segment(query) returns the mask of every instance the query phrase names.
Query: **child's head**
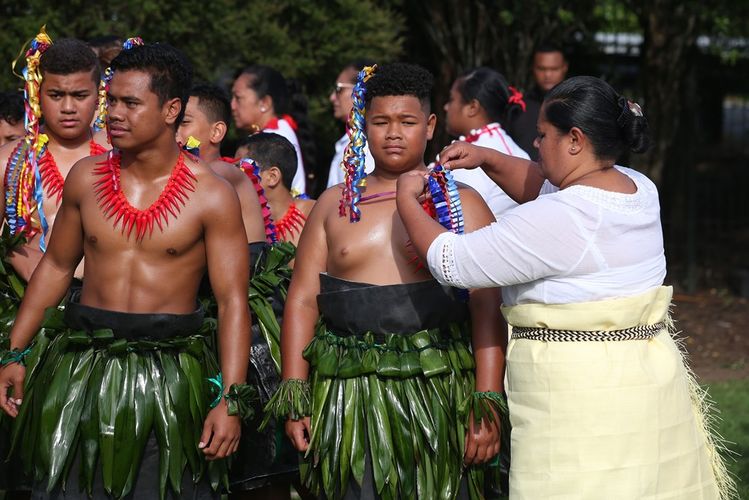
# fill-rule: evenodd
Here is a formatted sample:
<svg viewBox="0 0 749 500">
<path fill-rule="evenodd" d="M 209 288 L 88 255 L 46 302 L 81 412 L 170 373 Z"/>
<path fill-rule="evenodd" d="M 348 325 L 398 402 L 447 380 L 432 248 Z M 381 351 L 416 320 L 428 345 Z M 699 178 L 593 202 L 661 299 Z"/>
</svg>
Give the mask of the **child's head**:
<svg viewBox="0 0 749 500">
<path fill-rule="evenodd" d="M 432 137 L 437 117 L 431 113 L 430 101 L 433 84 L 433 76 L 425 69 L 417 65 L 401 63 L 382 65 L 365 84 L 366 125 L 365 130 L 370 151 L 375 161 L 376 169 L 395 173 L 407 171 L 422 165 L 427 142 Z"/>
<path fill-rule="evenodd" d="M 24 125 L 24 103 L 22 95 L 17 92 L 2 92 L 0 95 L 0 146 L 17 140 L 23 137 L 25 132 Z"/>
<path fill-rule="evenodd" d="M 479 67 L 468 71 L 457 78 L 451 87 L 449 101 L 445 105 L 444 109 L 446 114 L 446 128 L 451 135 L 467 135 L 472 128 L 477 128 L 495 122 L 499 123 L 504 126 L 507 120 L 516 112 L 522 112 L 522 95 L 509 85 L 503 75 L 497 71 L 486 67 Z"/>
<path fill-rule="evenodd" d="M 231 118 L 231 112 L 228 95 L 218 86 L 207 84 L 199 84 L 192 87 L 186 109 L 184 118 L 177 131 L 177 140 L 184 145 L 190 136 L 200 141 L 202 148 L 210 145 L 218 149 L 227 131 Z"/>
<path fill-rule="evenodd" d="M 287 192 L 291 190 L 292 182 L 297 170 L 297 159 L 296 152 L 292 144 L 280 134 L 260 132 L 249 136 L 242 141 L 241 147 L 247 148 L 245 157 L 252 158 L 257 164 L 260 170 L 260 178 L 261 184 L 265 190 L 283 187 Z"/>
<path fill-rule="evenodd" d="M 38 68 L 42 78 L 39 90 L 39 103 L 45 126 L 46 133 L 51 134 L 59 139 L 73 140 L 89 133 L 89 129 L 97 108 L 100 71 L 97 57 L 85 43 L 76 39 L 61 39 L 49 46 L 41 55 Z"/>
</svg>

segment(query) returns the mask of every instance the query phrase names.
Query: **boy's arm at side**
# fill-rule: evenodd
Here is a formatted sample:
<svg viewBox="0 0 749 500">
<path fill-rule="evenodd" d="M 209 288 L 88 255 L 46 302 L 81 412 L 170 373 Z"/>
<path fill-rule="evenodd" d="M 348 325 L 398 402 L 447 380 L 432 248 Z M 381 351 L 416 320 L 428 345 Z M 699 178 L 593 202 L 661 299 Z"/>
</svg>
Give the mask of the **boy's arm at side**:
<svg viewBox="0 0 749 500">
<path fill-rule="evenodd" d="M 501 300 L 499 288 L 470 289 L 469 309 L 471 313 L 472 323 L 472 339 L 474 355 L 476 359 L 476 390 L 482 392 L 488 391 L 495 392 L 503 392 L 504 356 L 507 344 L 506 327 L 502 319 L 500 310 Z M 494 216 L 482 198 L 473 189 L 463 188 L 459 190 L 464 213 L 466 234 L 495 222 Z"/>
<path fill-rule="evenodd" d="M 294 379 L 307 380 L 309 369 L 307 361 L 302 357 L 302 352 L 312 339 L 319 316 L 317 297 L 320 291 L 320 273 L 325 272 L 327 268 L 328 251 L 326 233 L 324 224 L 326 215 L 332 210 L 336 209 L 337 200 L 332 190 L 323 194 L 310 213 L 302 232 L 296 254 L 293 274 L 284 308 L 284 317 L 281 338 L 282 376 L 283 380 Z"/>
<path fill-rule="evenodd" d="M 501 317 L 500 307 L 501 301 L 499 288 L 470 289 L 469 309 L 471 316 L 473 352 L 476 366 L 475 392 L 504 392 L 503 385 L 507 340 L 506 327 Z M 465 461 L 469 464 L 479 464 L 488 460 L 499 452 L 499 431 L 498 418 L 491 424 L 485 420 L 475 427 L 473 415 L 470 415 L 469 430 L 466 440 Z M 494 216 L 482 198 L 471 188 L 460 188 L 460 193 L 465 222 L 465 232 L 470 232 L 495 222 Z"/>
<path fill-rule="evenodd" d="M 240 207 L 236 194 L 229 184 L 219 178 L 212 178 L 210 187 L 204 187 L 211 192 L 204 219 L 206 256 L 211 287 L 217 300 L 218 310 L 218 339 L 221 371 L 226 392 L 235 384 L 246 384 L 246 374 L 250 352 L 250 316 L 247 295 L 249 276 L 249 259 L 246 239 L 242 226 Z M 240 434 L 239 417 L 229 417 L 226 400 L 222 398 L 221 403 L 210 412 L 205 422 L 201 442 L 208 459 L 223 458 L 236 451 Z"/>
<path fill-rule="evenodd" d="M 80 198 L 86 188 L 84 168 L 77 163 L 69 174 L 64 188 L 62 205 L 57 215 L 47 250 L 32 276 L 10 333 L 10 349 L 24 350 L 36 334 L 43 320 L 45 309 L 57 306 L 65 295 L 75 270 L 83 255 L 83 235 L 80 210 Z M 24 367 L 19 363 L 12 363 L 0 369 L 0 407 L 11 416 L 17 416 L 17 408 L 23 396 Z M 13 399 L 8 397 L 8 390 L 13 387 Z"/>
<path fill-rule="evenodd" d="M 303 357 L 303 352 L 314 336 L 316 324 L 319 318 L 319 309 L 317 303 L 317 296 L 320 291 L 319 274 L 327 269 L 328 250 L 325 226 L 325 219 L 330 210 L 336 210 L 337 199 L 334 190 L 330 190 L 321 196 L 308 217 L 302 232 L 297 250 L 292 278 L 284 308 L 284 317 L 281 336 L 282 378 L 285 382 L 294 379 L 307 381 L 309 373 L 309 364 Z M 309 416 L 298 420 L 288 419 L 285 424 L 285 430 L 294 447 L 301 452 L 305 452 L 309 446 L 309 438 L 311 434 Z"/>
</svg>

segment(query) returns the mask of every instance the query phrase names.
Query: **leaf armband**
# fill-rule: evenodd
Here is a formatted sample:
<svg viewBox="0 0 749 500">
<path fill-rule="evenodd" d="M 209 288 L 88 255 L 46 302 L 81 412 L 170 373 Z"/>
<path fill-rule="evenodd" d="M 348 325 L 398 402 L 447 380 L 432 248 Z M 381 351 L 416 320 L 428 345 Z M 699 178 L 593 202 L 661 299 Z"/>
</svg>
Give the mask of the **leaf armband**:
<svg viewBox="0 0 749 500">
<path fill-rule="evenodd" d="M 502 426 L 508 420 L 509 414 L 509 410 L 505 395 L 497 392 L 485 391 L 487 392 L 474 392 L 464 401 L 459 410 L 461 416 L 466 419 L 466 425 L 468 425 L 468 419 L 472 411 L 474 418 L 474 423 L 478 425 L 484 417 L 490 422 L 494 422 L 494 411 L 498 415 Z"/>
<path fill-rule="evenodd" d="M 265 415 L 259 429 L 264 429 L 272 417 L 282 421 L 289 419 L 297 421 L 307 416 L 311 416 L 311 406 L 310 385 L 308 381 L 299 379 L 287 379 L 280 384 L 276 392 L 264 408 Z"/>
<path fill-rule="evenodd" d="M 8 350 L 9 349 L 4 349 L 0 350 L 0 365 L 3 366 L 14 363 L 18 363 L 25 366 L 25 360 L 31 351 L 31 345 L 22 350 L 16 348 Z"/>
<path fill-rule="evenodd" d="M 210 408 L 215 408 L 220 402 L 223 396 L 227 403 L 227 412 L 229 416 L 238 416 L 244 421 L 250 420 L 254 415 L 253 403 L 257 398 L 257 391 L 255 387 L 247 384 L 232 384 L 226 394 L 224 394 L 224 387 L 222 374 L 220 373 L 214 377 L 208 378 L 208 382 L 215 387 L 214 392 L 216 395 L 210 404 Z"/>
<path fill-rule="evenodd" d="M 243 421 L 247 421 L 253 418 L 255 412 L 253 407 L 253 403 L 257 398 L 257 391 L 255 387 L 247 384 L 232 384 L 224 397 L 227 402 L 229 416 L 239 416 Z"/>
</svg>

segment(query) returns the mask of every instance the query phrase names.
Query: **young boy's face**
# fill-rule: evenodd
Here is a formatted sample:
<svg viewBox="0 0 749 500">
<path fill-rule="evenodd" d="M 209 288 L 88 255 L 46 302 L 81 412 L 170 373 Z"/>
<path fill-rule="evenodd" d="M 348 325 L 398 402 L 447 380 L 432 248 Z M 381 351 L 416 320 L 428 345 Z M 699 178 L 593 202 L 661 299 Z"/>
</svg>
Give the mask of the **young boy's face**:
<svg viewBox="0 0 749 500">
<path fill-rule="evenodd" d="M 405 172 L 423 165 L 427 141 L 432 138 L 437 116 L 428 113 L 426 108 L 416 96 L 404 95 L 406 96 L 389 96 L 375 97 L 371 100 L 366 116 L 366 129 L 367 141 L 377 169 L 395 173 Z"/>
<path fill-rule="evenodd" d="M 93 119 L 98 103 L 98 89 L 90 71 L 82 71 L 64 75 L 45 72 L 40 89 L 40 105 L 45 125 L 45 129 L 61 139 L 72 140 L 90 133 L 90 124 Z"/>
<path fill-rule="evenodd" d="M 177 130 L 177 141 L 182 144 L 186 144 L 189 137 L 191 136 L 198 140 L 202 144 L 207 144 L 211 138 L 211 128 L 213 124 L 209 122 L 208 117 L 200 108 L 199 97 L 191 96 L 188 101 L 184 117 Z"/>
</svg>

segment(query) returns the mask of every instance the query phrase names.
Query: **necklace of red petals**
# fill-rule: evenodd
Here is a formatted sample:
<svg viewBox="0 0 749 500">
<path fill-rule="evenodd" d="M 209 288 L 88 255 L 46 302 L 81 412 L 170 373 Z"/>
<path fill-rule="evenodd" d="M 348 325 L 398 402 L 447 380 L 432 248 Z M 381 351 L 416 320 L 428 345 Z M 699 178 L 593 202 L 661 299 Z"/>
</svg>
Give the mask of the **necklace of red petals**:
<svg viewBox="0 0 749 500">
<path fill-rule="evenodd" d="M 94 187 L 98 203 L 108 220 L 114 218 L 114 227 L 121 223 L 121 232 L 129 238 L 135 227 L 137 240 L 142 240 L 147 231 L 152 236 L 155 222 L 163 233 L 163 226 L 168 225 L 169 214 L 176 218 L 189 197 L 189 192 L 195 192 L 196 177 L 185 163 L 183 151 L 181 152 L 165 187 L 158 198 L 151 206 L 144 210 L 137 209 L 128 202 L 121 188 L 120 177 L 120 165 L 121 157 L 118 152 L 111 151 L 104 162 L 94 170 L 94 174 L 99 176 L 99 180 L 95 182 Z"/>
<path fill-rule="evenodd" d="M 50 198 L 55 198 L 55 202 L 59 204 L 62 197 L 64 185 L 64 179 L 57 165 L 55 160 L 48 147 L 45 147 L 44 153 L 39 160 L 38 165 L 43 187 Z M 95 156 L 104 153 L 106 149 L 91 139 L 89 144 L 90 150 L 90 156 Z"/>
<path fill-rule="evenodd" d="M 289 207 L 284 215 L 277 221 L 275 221 L 275 225 L 279 238 L 286 241 L 293 237 L 295 233 L 300 234 L 306 220 L 305 215 L 292 203 Z"/>
</svg>

